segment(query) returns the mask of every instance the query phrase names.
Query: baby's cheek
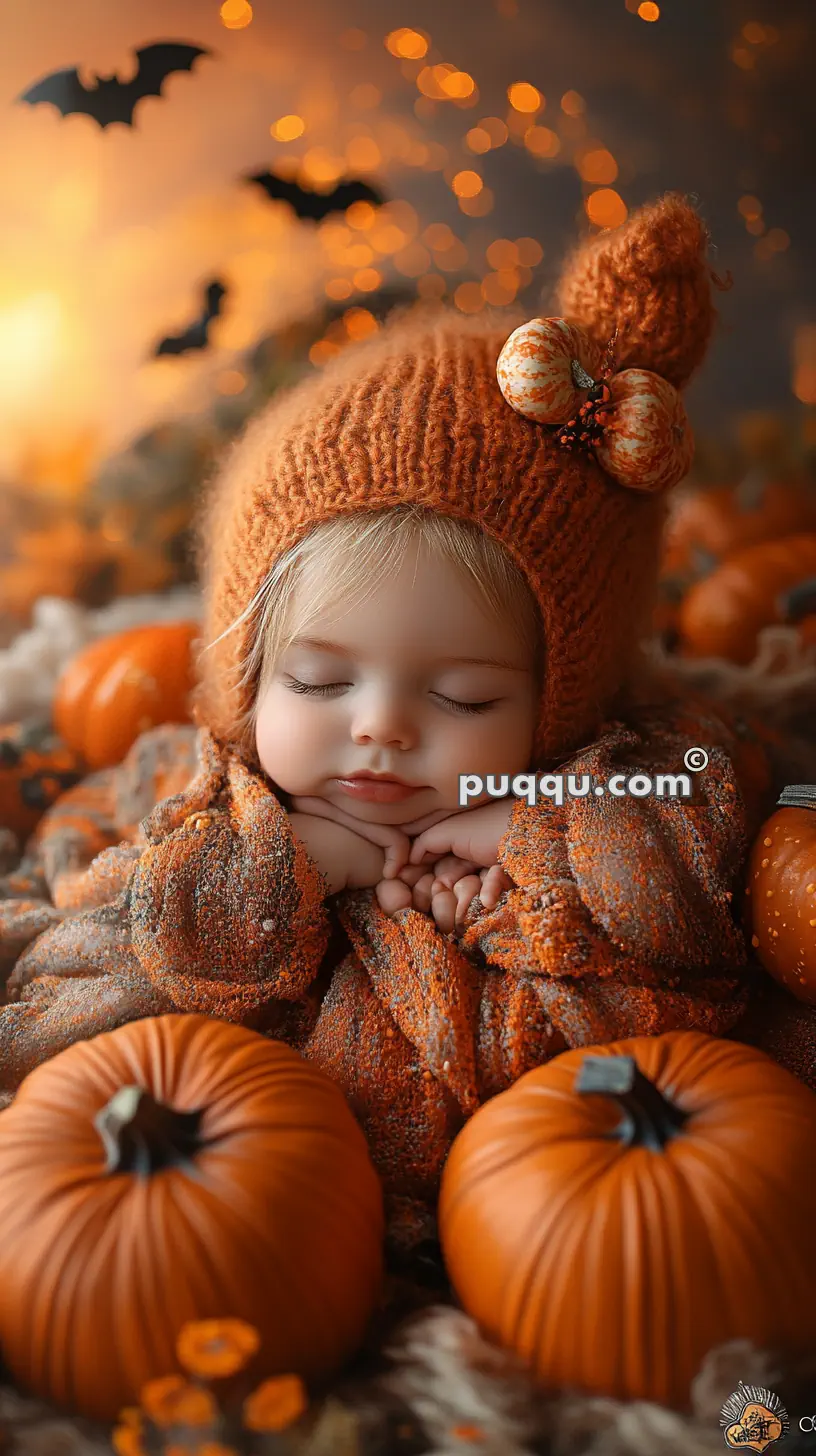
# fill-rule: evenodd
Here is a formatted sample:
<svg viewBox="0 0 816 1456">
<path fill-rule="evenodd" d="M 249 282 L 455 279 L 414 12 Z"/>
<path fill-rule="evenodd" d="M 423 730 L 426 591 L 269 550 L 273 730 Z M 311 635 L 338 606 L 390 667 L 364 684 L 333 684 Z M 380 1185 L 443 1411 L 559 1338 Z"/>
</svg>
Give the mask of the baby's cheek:
<svg viewBox="0 0 816 1456">
<path fill-rule="evenodd" d="M 314 794 L 328 772 L 326 746 L 313 714 L 296 701 L 291 701 L 293 695 L 276 693 L 273 687 L 263 703 L 257 719 L 256 742 L 259 760 L 266 773 L 288 794 L 305 796 Z"/>
</svg>

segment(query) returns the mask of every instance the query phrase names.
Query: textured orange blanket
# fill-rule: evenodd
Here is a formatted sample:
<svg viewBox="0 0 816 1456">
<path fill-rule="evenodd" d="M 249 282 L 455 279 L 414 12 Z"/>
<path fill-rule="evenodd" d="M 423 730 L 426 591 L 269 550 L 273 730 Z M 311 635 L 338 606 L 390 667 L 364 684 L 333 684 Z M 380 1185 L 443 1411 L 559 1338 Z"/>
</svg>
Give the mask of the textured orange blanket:
<svg viewBox="0 0 816 1456">
<path fill-rule="evenodd" d="M 780 788 L 779 741 L 767 731 L 694 702 L 638 709 L 625 724 L 617 720 L 558 769 L 604 782 L 615 772 L 680 773 L 689 746 L 704 747 L 710 756 L 690 799 L 590 797 L 516 804 L 499 858 L 516 886 L 489 912 L 475 898 L 463 929 L 446 938 L 429 916 L 411 909 L 386 917 L 371 890 L 326 896 L 326 882 L 291 829 L 282 794 L 201 728 L 168 725 L 142 735 L 120 767 L 94 774 L 63 795 L 39 825 L 18 868 L 0 882 L 0 964 L 9 979 L 0 1018 L 0 1087 L 11 1094 L 31 1069 L 69 1044 L 136 1018 L 187 1009 L 238 1021 L 295 1045 L 341 1083 L 369 1138 L 387 1192 L 391 1240 L 408 1244 L 431 1233 L 438 1180 L 451 1139 L 479 1104 L 564 1047 L 686 1027 L 740 1036 L 740 1024 L 814 1086 L 814 1014 L 774 990 L 750 956 L 738 911 L 748 847 Z"/>
</svg>

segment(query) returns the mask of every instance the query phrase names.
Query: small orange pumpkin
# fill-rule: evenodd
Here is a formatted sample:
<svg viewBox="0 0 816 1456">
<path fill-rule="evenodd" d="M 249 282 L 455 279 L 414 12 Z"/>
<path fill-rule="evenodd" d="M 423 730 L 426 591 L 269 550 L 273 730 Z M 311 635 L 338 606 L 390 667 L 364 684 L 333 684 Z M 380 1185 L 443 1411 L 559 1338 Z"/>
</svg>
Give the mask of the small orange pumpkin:
<svg viewBox="0 0 816 1456">
<path fill-rule="evenodd" d="M 43 1398 L 87 1417 L 112 1420 L 123 1406 L 135 1406 L 146 1382 L 181 1371 L 177 1337 L 190 1321 L 236 1319 L 254 1327 L 260 1337 L 252 1377 L 292 1374 L 318 1379 L 334 1374 L 358 1348 L 382 1289 L 384 1216 L 381 1184 L 372 1164 L 364 1135 L 338 1085 L 289 1046 L 227 1021 L 186 1013 L 138 1020 L 69 1047 L 28 1074 L 0 1121 L 0 1348 L 17 1383 Z"/>
<path fill-rule="evenodd" d="M 590 387 L 602 369 L 602 352 L 583 330 L 560 318 L 535 318 L 517 328 L 506 341 L 497 362 L 497 376 L 501 391 L 508 404 L 523 416 L 542 424 L 554 425 L 565 424 L 578 410 L 587 398 Z M 589 384 L 581 384 L 582 373 L 591 377 Z"/>
<path fill-rule="evenodd" d="M 607 382 L 611 398 L 605 407 L 606 421 L 602 438 L 594 447 L 597 458 L 606 472 L 635 490 L 660 491 L 675 485 L 689 471 L 694 455 L 694 439 L 680 394 L 670 383 L 650 371 L 631 368 L 611 376 Z"/>
<path fill-rule="evenodd" d="M 794 588 L 816 575 L 816 532 L 755 544 L 732 554 L 707 577 L 693 584 L 680 602 L 677 624 L 680 654 L 690 657 L 717 657 L 743 665 L 751 663 L 756 653 L 758 636 L 763 627 L 784 622 L 789 615 L 787 603 Z"/>
<path fill-rule="evenodd" d="M 84 764 L 77 754 L 55 735 L 49 723 L 36 720 L 0 725 L 0 827 L 12 830 L 22 845 L 36 827 L 45 812 L 63 792 L 79 781 L 85 772 Z"/>
<path fill-rule="evenodd" d="M 641 1399 L 687 1409 L 692 1380 L 710 1349 L 737 1337 L 803 1354 L 816 1348 L 816 1178 L 816 1096 L 790 1073 L 755 1048 L 695 1032 L 682 1031 L 560 1053 L 479 1108 L 455 1139 L 443 1172 L 439 1208 L 440 1239 L 449 1276 L 461 1304 L 489 1337 L 518 1354 L 548 1387 L 570 1386 L 621 1399 Z"/>
<path fill-rule="evenodd" d="M 194 682 L 193 645 L 200 630 L 199 623 L 189 621 L 152 623 L 107 636 L 89 644 L 67 664 L 56 685 L 53 706 L 53 721 L 57 732 L 83 759 L 92 770 L 119 764 L 141 733 L 165 722 L 181 723 L 190 721 L 189 698 Z"/>
<path fill-rule="evenodd" d="M 751 851 L 745 894 L 746 921 L 757 956 L 769 974 L 801 1001 L 816 1004 L 816 785 L 790 785 L 783 790 L 776 809 L 761 828 Z"/>
</svg>

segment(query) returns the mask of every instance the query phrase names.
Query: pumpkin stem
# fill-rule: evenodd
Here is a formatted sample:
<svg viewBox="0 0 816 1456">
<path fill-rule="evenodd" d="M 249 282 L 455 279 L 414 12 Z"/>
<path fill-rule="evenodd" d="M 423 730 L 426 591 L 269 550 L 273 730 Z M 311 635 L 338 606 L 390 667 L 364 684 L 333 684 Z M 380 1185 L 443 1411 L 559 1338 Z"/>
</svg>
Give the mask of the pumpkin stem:
<svg viewBox="0 0 816 1456">
<path fill-rule="evenodd" d="M 784 787 L 777 802 L 777 808 L 794 807 L 816 809 L 816 784 L 795 784 Z"/>
<path fill-rule="evenodd" d="M 574 1089 L 580 1094 L 598 1094 L 612 1097 L 623 1108 L 624 1116 L 612 1135 L 630 1146 L 643 1146 L 659 1152 L 684 1126 L 690 1116 L 666 1098 L 663 1094 L 642 1072 L 631 1056 L 585 1056 Z"/>
<path fill-rule="evenodd" d="M 204 1143 L 199 1133 L 202 1111 L 181 1112 L 159 1102 L 146 1090 L 136 1085 L 127 1085 L 118 1090 L 93 1120 L 107 1153 L 106 1171 L 113 1173 L 132 1172 L 142 1176 L 148 1176 L 162 1169 L 188 1162 Z"/>
</svg>

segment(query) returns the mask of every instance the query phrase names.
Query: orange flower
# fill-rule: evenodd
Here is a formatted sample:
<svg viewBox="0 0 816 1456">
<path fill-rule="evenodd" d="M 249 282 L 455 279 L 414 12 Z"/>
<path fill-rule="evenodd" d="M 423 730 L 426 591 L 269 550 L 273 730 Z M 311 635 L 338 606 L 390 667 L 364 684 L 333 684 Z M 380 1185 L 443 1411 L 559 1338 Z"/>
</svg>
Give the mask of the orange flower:
<svg viewBox="0 0 816 1456">
<path fill-rule="evenodd" d="M 149 1381 L 142 1389 L 140 1395 L 143 1410 L 157 1425 L 164 1426 L 176 1425 L 207 1426 L 217 1418 L 218 1408 L 215 1400 L 210 1392 L 189 1382 L 181 1375 L 171 1375 Z"/>
<path fill-rule="evenodd" d="M 297 1420 L 307 1408 L 308 1402 L 303 1381 L 296 1375 L 291 1374 L 272 1378 L 262 1383 L 245 1401 L 243 1407 L 243 1423 L 245 1428 L 254 1431 L 277 1431 L 285 1428 Z"/>
<path fill-rule="evenodd" d="M 260 1346 L 260 1337 L 256 1329 L 246 1322 L 236 1319 L 220 1319 L 191 1322 L 182 1327 L 178 1337 L 176 1348 L 179 1361 L 189 1372 L 203 1378 L 233 1375 L 246 1366 Z"/>
<path fill-rule="evenodd" d="M 113 1449 L 117 1456 L 147 1456 L 144 1448 L 139 1431 L 129 1425 L 115 1428 L 111 1437 Z"/>
<path fill-rule="evenodd" d="M 208 1441 L 196 1444 L 193 1448 L 187 1445 L 182 1447 L 174 1445 L 164 1447 L 164 1456 L 240 1456 L 235 1448 L 216 1441 Z"/>
<path fill-rule="evenodd" d="M 451 1428 L 450 1435 L 461 1441 L 468 1443 L 481 1443 L 485 1438 L 485 1432 L 481 1427 L 473 1423 L 461 1423 Z"/>
</svg>

